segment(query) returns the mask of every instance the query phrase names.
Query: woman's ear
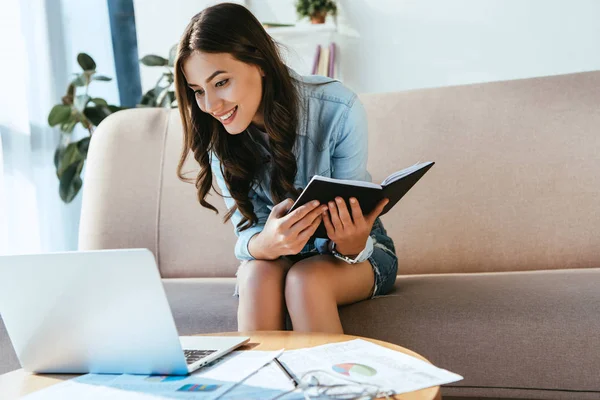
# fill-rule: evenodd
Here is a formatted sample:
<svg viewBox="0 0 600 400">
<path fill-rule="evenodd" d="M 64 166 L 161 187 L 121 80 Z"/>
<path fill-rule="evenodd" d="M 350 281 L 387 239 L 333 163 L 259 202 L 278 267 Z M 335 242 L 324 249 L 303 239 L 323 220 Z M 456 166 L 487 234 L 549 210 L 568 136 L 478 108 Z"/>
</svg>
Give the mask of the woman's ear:
<svg viewBox="0 0 600 400">
<path fill-rule="evenodd" d="M 265 77 L 266 74 L 265 73 L 263 69 L 259 67 L 259 70 L 261 77 Z"/>
</svg>

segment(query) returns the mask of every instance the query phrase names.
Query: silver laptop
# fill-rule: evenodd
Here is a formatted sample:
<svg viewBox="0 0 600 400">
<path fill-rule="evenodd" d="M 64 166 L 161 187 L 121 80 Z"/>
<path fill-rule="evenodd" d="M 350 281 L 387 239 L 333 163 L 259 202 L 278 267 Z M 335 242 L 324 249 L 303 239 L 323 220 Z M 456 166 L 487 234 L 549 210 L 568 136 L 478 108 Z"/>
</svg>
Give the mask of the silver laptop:
<svg viewBox="0 0 600 400">
<path fill-rule="evenodd" d="M 123 249 L 24 255 L 0 256 L 0 313 L 22 367 L 27 371 L 39 373 L 85 373 L 185 375 L 222 356 L 248 341 L 248 337 L 219 336 L 207 337 L 193 336 L 179 337 L 153 254 L 148 249 Z"/>
</svg>

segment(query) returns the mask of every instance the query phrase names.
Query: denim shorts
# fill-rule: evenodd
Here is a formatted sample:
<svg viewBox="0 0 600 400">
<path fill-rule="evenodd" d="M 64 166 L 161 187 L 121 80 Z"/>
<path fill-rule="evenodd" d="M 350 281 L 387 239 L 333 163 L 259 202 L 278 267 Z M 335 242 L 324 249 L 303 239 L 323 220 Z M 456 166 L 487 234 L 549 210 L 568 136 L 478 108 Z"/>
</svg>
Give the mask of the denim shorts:
<svg viewBox="0 0 600 400">
<path fill-rule="evenodd" d="M 393 289 L 397 275 L 398 265 L 398 260 L 395 251 L 395 247 L 392 239 L 388 235 L 381 221 L 378 217 L 373 225 L 370 235 L 373 240 L 373 252 L 368 259 L 372 267 L 374 274 L 374 278 L 373 287 L 371 293 L 371 298 L 387 294 Z M 317 255 L 326 253 L 320 253 L 314 244 L 314 240 L 310 240 L 300 253 L 294 255 L 286 256 L 293 264 L 301 260 Z M 239 296 L 238 285 L 236 284 L 234 296 Z M 247 261 L 243 261 L 240 266 L 241 267 Z"/>
</svg>

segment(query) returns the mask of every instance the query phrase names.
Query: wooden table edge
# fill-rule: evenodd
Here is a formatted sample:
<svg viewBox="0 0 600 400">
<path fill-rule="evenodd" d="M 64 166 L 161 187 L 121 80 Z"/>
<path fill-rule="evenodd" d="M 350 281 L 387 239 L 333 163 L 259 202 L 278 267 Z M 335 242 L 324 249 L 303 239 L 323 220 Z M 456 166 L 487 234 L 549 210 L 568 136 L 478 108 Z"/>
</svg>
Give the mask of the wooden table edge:
<svg viewBox="0 0 600 400">
<path fill-rule="evenodd" d="M 198 336 L 250 336 L 250 342 L 240 349 L 255 350 L 277 350 L 284 347 L 289 350 L 357 339 L 362 339 L 406 354 L 429 363 L 427 359 L 415 352 L 397 345 L 375 339 L 353 335 L 317 333 L 300 333 L 292 331 L 257 331 L 253 332 L 227 332 L 204 334 Z M 24 396 L 59 383 L 83 375 L 81 374 L 33 374 L 26 372 L 22 369 L 19 369 L 0 375 L 0 394 L 3 399 L 10 400 L 18 399 Z M 393 399 L 404 400 L 431 399 L 437 400 L 441 398 L 441 391 L 439 385 L 429 388 L 394 396 Z M 263 347 L 265 341 L 270 343 Z M 4 392 L 8 386 L 8 392 Z"/>
</svg>

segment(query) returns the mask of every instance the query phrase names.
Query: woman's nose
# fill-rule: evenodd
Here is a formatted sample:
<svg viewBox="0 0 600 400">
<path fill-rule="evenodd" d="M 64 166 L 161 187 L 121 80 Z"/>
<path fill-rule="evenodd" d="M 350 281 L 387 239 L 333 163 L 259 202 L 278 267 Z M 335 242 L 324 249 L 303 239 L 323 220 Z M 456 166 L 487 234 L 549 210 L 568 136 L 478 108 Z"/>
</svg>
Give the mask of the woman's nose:
<svg viewBox="0 0 600 400">
<path fill-rule="evenodd" d="M 205 108 L 206 112 L 213 114 L 218 111 L 219 111 L 221 107 L 222 101 L 218 96 L 211 95 L 207 93 L 205 93 Z"/>
</svg>

